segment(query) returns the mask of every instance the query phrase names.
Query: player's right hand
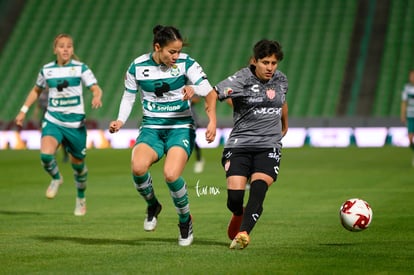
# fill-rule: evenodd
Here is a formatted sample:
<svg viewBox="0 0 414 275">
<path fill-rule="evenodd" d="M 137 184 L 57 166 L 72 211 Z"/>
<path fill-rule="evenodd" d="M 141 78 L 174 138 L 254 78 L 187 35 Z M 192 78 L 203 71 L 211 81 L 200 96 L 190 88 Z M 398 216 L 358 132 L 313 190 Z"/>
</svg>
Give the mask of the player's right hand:
<svg viewBox="0 0 414 275">
<path fill-rule="evenodd" d="M 112 133 L 118 132 L 123 125 L 123 122 L 119 120 L 114 121 L 110 122 L 109 127 L 109 132 Z"/>
<path fill-rule="evenodd" d="M 206 130 L 205 134 L 206 140 L 208 143 L 212 143 L 215 139 L 216 135 L 216 123 L 210 122 L 209 123 Z"/>
<path fill-rule="evenodd" d="M 23 122 L 25 118 L 26 114 L 22 112 L 18 112 L 20 113 L 16 116 L 15 120 L 15 124 L 19 127 L 23 127 Z"/>
</svg>

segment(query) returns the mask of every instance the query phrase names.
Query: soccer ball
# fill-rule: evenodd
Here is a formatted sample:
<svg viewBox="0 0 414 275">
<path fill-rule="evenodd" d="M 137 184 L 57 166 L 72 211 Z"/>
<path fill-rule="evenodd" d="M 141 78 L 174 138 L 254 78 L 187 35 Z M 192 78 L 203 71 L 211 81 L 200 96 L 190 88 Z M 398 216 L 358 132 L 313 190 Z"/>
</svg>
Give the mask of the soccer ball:
<svg viewBox="0 0 414 275">
<path fill-rule="evenodd" d="M 349 199 L 342 204 L 339 212 L 341 224 L 342 224 L 344 228 L 350 231 L 356 232 L 364 230 L 369 226 L 372 220 L 373 214 L 372 210 L 369 204 L 365 201 L 361 199 L 357 198 Z"/>
</svg>

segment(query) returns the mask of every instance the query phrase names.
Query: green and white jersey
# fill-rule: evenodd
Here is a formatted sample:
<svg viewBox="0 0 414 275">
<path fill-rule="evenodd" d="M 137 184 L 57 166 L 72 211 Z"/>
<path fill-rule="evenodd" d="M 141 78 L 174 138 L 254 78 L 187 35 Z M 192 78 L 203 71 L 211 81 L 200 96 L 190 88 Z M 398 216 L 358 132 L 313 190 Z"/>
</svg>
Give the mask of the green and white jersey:
<svg viewBox="0 0 414 275">
<path fill-rule="evenodd" d="M 140 91 L 140 98 L 142 106 L 143 118 L 141 127 L 160 129 L 183 128 L 194 128 L 194 124 L 190 107 L 190 101 L 186 100 L 182 100 L 183 96 L 182 91 L 185 85 L 198 85 L 204 81 L 208 81 L 206 76 L 201 67 L 197 62 L 186 54 L 181 53 L 175 64 L 169 68 L 162 64 L 157 64 L 152 57 L 152 53 L 148 53 L 140 56 L 132 62 L 127 71 L 125 78 L 125 91 L 135 95 Z"/>
<path fill-rule="evenodd" d="M 406 116 L 410 118 L 414 118 L 414 85 L 410 83 L 407 83 L 404 87 L 403 91 L 402 92 L 402 101 L 406 101 L 407 103 Z"/>
<path fill-rule="evenodd" d="M 79 61 L 71 60 L 68 64 L 61 66 L 56 63 L 56 61 L 44 65 L 40 71 L 36 83 L 36 85 L 44 89 L 47 87 L 49 90 L 47 111 L 45 115 L 45 119 L 58 125 L 70 128 L 78 128 L 82 126 L 84 122 L 85 116 L 83 94 L 82 84 L 88 88 L 97 83 L 97 81 L 93 73 L 88 67 L 87 65 Z"/>
</svg>

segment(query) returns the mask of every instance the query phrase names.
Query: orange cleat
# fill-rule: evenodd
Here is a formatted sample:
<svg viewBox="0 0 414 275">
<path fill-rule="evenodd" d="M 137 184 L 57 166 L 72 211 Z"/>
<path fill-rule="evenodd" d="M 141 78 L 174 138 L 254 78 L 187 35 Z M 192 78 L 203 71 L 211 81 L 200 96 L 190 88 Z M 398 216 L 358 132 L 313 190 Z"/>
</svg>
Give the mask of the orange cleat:
<svg viewBox="0 0 414 275">
<path fill-rule="evenodd" d="M 250 238 L 247 232 L 245 231 L 238 233 L 231 243 L 229 248 L 232 249 L 244 249 L 249 244 L 250 240 Z"/>
</svg>

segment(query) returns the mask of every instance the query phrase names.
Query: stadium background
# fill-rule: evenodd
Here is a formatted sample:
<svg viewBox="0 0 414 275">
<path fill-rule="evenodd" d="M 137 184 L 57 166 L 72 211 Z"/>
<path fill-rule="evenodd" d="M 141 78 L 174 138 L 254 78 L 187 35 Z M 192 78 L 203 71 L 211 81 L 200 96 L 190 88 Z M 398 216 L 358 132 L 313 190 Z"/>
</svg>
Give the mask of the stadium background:
<svg viewBox="0 0 414 275">
<path fill-rule="evenodd" d="M 183 50 L 197 60 L 203 67 L 213 85 L 225 77 L 247 64 L 254 42 L 262 38 L 279 40 L 284 47 L 285 57 L 279 67 L 288 77 L 290 85 L 288 96 L 290 119 L 290 127 L 327 126 L 368 126 L 372 125 L 401 126 L 399 122 L 400 91 L 407 80 L 408 70 L 414 67 L 414 1 L 406 0 L 334 0 L 267 0 L 259 1 L 237 0 L 183 0 L 179 1 L 161 0 L 75 0 L 67 1 L 45 0 L 0 0 L 0 131 L 12 128 L 12 121 L 36 79 L 40 66 L 53 59 L 52 44 L 54 37 L 61 32 L 69 33 L 74 37 L 76 54 L 93 69 L 104 92 L 102 109 L 92 111 L 87 103 L 87 116 L 91 127 L 106 128 L 108 122 L 116 117 L 123 88 L 123 79 L 126 68 L 134 58 L 141 54 L 152 50 L 152 29 L 155 24 L 174 25 L 178 27 L 190 45 Z M 219 126 L 231 126 L 231 111 L 226 104 L 218 104 Z M 136 108 L 128 123 L 131 128 L 135 128 L 140 108 Z M 33 116 L 33 107 L 28 114 L 29 118 Z M 91 94 L 85 92 L 87 101 Z M 28 123 L 26 128 L 33 126 Z"/>
<path fill-rule="evenodd" d="M 158 196 L 166 206 L 155 235 L 142 232 L 145 202 L 139 198 L 131 183 L 130 166 L 130 150 L 88 150 L 88 215 L 80 219 L 73 216 L 74 190 L 71 165 L 59 165 L 67 182 L 60 188 L 58 198 L 51 201 L 43 197 L 49 178 L 41 169 L 38 150 L 0 150 L 0 274 L 302 274 L 414 274 L 414 218 L 412 151 L 407 148 L 351 148 L 307 148 L 285 150 L 282 171 L 277 182 L 266 195 L 265 212 L 254 231 L 251 244 L 242 253 L 229 251 L 226 229 L 230 213 L 226 209 L 225 176 L 220 164 L 221 148 L 202 150 L 206 163 L 204 173 L 193 174 L 194 155 L 183 173 L 189 188 L 192 214 L 195 218 L 195 243 L 188 249 L 177 246 L 177 220 L 168 189 L 164 183 L 162 161 L 151 168 Z M 89 118 L 97 121 L 99 127 L 106 129 L 106 121 L 115 118 L 123 88 L 123 77 L 126 67 L 137 55 L 151 50 L 152 28 L 156 23 L 177 25 L 192 45 L 185 49 L 203 65 L 213 84 L 238 68 L 246 65 L 253 42 L 265 36 L 282 41 L 286 56 L 279 68 L 289 76 L 290 127 L 344 125 L 398 125 L 400 93 L 409 69 L 414 67 L 413 36 L 414 0 L 176 0 L 0 0 L 0 121 L 0 130 L 9 127 L 29 90 L 33 86 L 40 66 L 53 58 L 52 41 L 57 33 L 68 32 L 75 38 L 76 52 L 95 72 L 105 93 L 103 110 L 87 110 Z M 366 199 L 374 208 L 374 219 L 370 229 L 362 233 L 347 233 L 339 223 L 338 210 L 341 203 L 352 196 Z M 221 187 L 222 194 L 197 197 L 197 185 L 205 187 Z M 227 123 L 231 116 L 227 105 L 219 104 L 220 123 Z M 137 113 L 130 120 L 131 128 L 135 128 Z"/>
</svg>

